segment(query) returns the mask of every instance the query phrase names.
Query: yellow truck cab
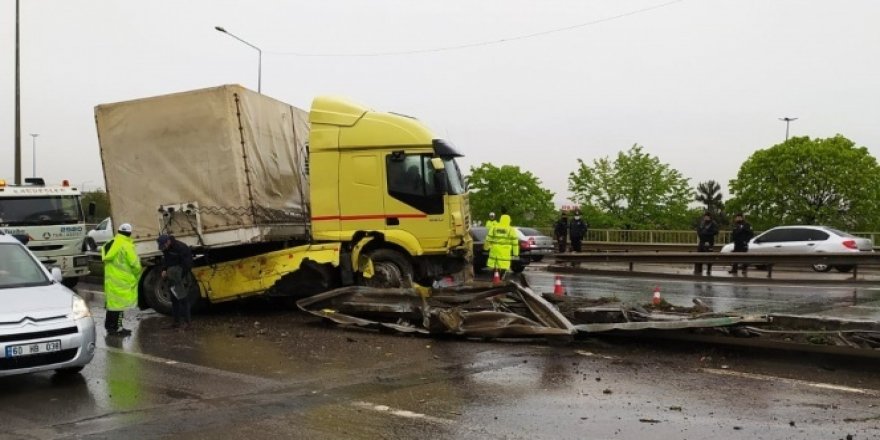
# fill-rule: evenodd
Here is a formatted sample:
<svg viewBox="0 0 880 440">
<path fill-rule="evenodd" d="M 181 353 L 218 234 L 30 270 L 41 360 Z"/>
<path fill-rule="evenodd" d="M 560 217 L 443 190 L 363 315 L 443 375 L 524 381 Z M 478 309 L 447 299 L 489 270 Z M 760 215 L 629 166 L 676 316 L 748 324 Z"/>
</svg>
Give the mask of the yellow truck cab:
<svg viewBox="0 0 880 440">
<path fill-rule="evenodd" d="M 416 119 L 398 114 L 374 112 L 362 106 L 339 98 L 319 97 L 313 101 L 309 117 L 311 126 L 309 148 L 313 236 L 316 241 L 360 242 L 365 237 L 371 237 L 371 243 L 365 243 L 359 252 L 371 256 L 376 276 L 393 285 L 399 284 L 388 279 L 398 276 L 394 271 L 398 270 L 422 282 L 438 276 L 461 270 L 471 246 L 467 228 L 470 222 L 466 190 L 461 172 L 455 160 L 460 154 L 448 143 L 439 139 L 424 125 Z M 413 267 L 405 267 L 409 257 Z M 388 267 L 391 261 L 398 267 Z"/>
</svg>

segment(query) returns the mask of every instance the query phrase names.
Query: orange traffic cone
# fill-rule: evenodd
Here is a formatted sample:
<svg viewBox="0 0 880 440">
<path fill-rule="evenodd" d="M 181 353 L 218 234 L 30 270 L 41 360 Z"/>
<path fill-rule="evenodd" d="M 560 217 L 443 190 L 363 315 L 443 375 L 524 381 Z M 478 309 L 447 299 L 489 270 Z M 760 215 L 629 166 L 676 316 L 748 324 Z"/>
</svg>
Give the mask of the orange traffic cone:
<svg viewBox="0 0 880 440">
<path fill-rule="evenodd" d="M 553 292 L 555 296 L 564 296 L 565 292 L 562 283 L 561 278 L 558 274 L 555 278 L 554 287 L 554 292 Z"/>
<path fill-rule="evenodd" d="M 658 305 L 660 304 L 662 300 L 659 286 L 655 286 L 655 288 L 653 292 L 653 296 L 652 301 L 653 305 Z"/>
<path fill-rule="evenodd" d="M 501 282 L 501 280 L 499 272 L 496 267 L 493 275 L 493 279 L 492 280 L 493 284 L 500 284 Z"/>
</svg>

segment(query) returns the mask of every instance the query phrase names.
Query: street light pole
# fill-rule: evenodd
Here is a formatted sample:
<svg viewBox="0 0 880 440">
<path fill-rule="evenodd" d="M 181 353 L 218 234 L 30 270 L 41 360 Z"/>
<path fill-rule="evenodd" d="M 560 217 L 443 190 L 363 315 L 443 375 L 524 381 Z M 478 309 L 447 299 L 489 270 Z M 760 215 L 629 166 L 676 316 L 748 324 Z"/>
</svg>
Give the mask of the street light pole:
<svg viewBox="0 0 880 440">
<path fill-rule="evenodd" d="M 798 118 L 785 117 L 783 118 L 779 118 L 780 121 L 782 121 L 786 122 L 786 133 L 785 140 L 787 141 L 789 138 L 789 128 L 790 122 L 797 120 Z"/>
<path fill-rule="evenodd" d="M 19 29 L 19 0 L 16 0 L 15 35 L 15 131 L 14 150 L 14 176 L 15 184 L 21 184 L 21 138 L 20 115 L 20 80 Z"/>
<path fill-rule="evenodd" d="M 257 50 L 258 52 L 258 93 L 261 93 L 261 66 L 262 52 L 260 48 L 231 33 L 224 28 L 220 26 L 215 26 L 215 30 L 223 33 L 228 35 L 233 38 Z"/>
<path fill-rule="evenodd" d="M 36 177 L 36 139 L 39 134 L 33 133 L 29 135 L 32 136 L 32 141 L 33 139 L 32 146 L 33 151 L 32 160 L 32 177 Z"/>
</svg>

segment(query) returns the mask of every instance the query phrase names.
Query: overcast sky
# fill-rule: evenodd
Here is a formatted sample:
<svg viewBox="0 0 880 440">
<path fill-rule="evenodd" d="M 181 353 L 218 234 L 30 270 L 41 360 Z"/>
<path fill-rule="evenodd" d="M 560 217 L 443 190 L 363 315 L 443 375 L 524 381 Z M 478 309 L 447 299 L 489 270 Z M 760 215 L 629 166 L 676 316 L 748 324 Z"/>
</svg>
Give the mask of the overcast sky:
<svg viewBox="0 0 880 440">
<path fill-rule="evenodd" d="M 636 142 L 690 179 L 692 186 L 711 178 L 724 188 L 751 153 L 784 140 L 785 126 L 780 117 L 798 117 L 791 125 L 791 134 L 826 138 L 840 132 L 880 157 L 880 0 L 437 0 L 271 0 L 150 0 L 21 0 L 21 118 L 24 176 L 31 176 L 32 133 L 37 133 L 37 174 L 55 182 L 65 178 L 88 189 L 104 186 L 92 107 L 98 104 L 231 83 L 257 88 L 257 51 L 213 29 L 218 25 L 263 49 L 262 92 L 306 110 L 316 94 L 345 95 L 374 108 L 416 116 L 465 152 L 464 168 L 485 163 L 517 165 L 536 174 L 562 205 L 567 200 L 567 178 L 579 158 L 587 162 L 625 150 Z M 14 179 L 14 0 L 2 0 L 0 12 L 0 178 Z M 302 55 L 412 53 L 403 55 L 369 56 L 306 56 Z M 463 46 L 459 50 L 420 51 Z"/>
</svg>

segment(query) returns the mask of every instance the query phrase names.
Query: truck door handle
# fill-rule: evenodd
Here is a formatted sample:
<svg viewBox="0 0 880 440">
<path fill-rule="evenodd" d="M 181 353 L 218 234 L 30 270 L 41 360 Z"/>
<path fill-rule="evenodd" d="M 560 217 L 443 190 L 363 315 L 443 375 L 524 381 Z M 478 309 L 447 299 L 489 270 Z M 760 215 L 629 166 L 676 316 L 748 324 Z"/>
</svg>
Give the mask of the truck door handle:
<svg viewBox="0 0 880 440">
<path fill-rule="evenodd" d="M 399 218 L 395 217 L 387 217 L 385 221 L 386 225 L 391 226 L 399 226 L 400 222 L 399 223 Z"/>
</svg>

